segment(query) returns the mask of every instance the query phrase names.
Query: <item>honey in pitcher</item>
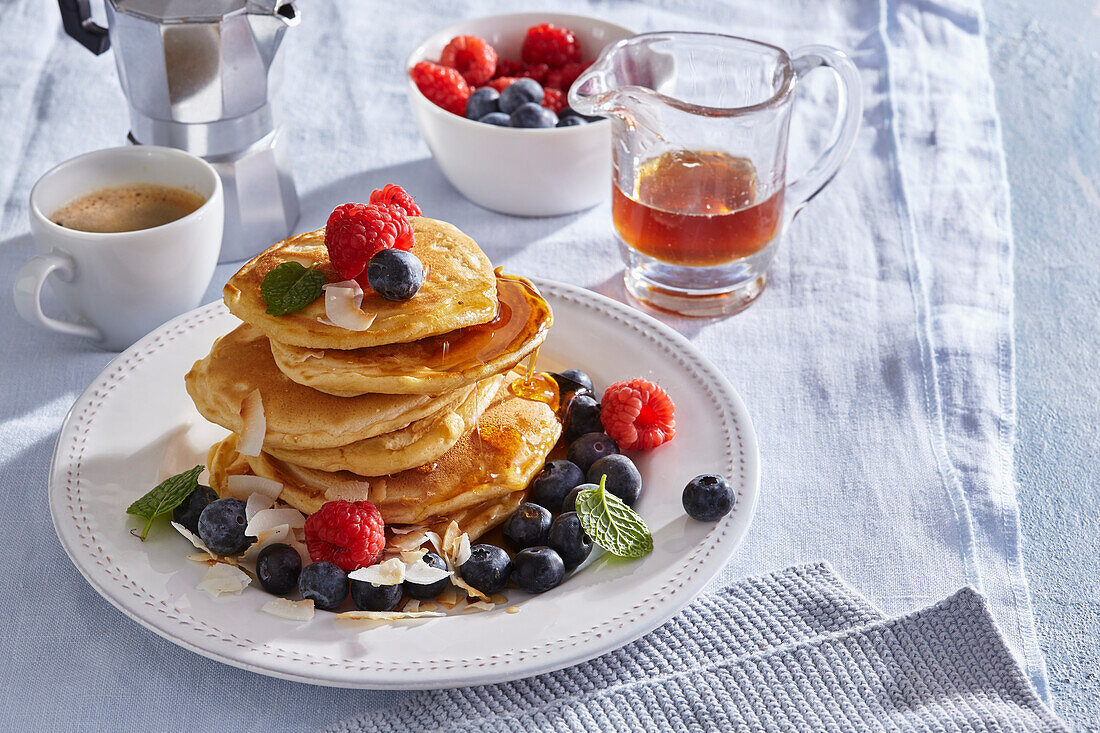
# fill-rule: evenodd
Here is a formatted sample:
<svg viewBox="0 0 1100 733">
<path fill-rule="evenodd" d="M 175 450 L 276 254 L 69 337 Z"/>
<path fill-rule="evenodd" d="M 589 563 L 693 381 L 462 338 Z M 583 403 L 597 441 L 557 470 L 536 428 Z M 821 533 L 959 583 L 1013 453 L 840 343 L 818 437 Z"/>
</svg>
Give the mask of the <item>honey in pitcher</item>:
<svg viewBox="0 0 1100 733">
<path fill-rule="evenodd" d="M 758 202 L 756 170 L 749 160 L 714 151 L 679 150 L 665 153 L 640 165 L 631 191 L 622 191 L 618 184 L 613 185 L 613 220 L 619 234 L 629 246 L 646 255 L 670 264 L 689 266 L 711 266 L 724 264 L 760 251 L 780 232 L 783 198 L 782 188 L 765 200 Z"/>
</svg>

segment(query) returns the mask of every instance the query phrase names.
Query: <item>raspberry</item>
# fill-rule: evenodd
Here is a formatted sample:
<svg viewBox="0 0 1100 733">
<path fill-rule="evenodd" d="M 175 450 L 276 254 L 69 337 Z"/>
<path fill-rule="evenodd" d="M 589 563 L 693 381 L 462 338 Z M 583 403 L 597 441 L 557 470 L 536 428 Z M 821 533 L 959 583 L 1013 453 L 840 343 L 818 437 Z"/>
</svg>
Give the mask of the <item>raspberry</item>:
<svg viewBox="0 0 1100 733">
<path fill-rule="evenodd" d="M 552 111 L 556 114 L 566 107 L 566 101 L 564 93 L 557 89 L 549 88 L 545 88 L 542 106 Z"/>
<path fill-rule="evenodd" d="M 413 230 L 404 212 L 396 207 L 348 203 L 334 209 L 325 226 L 325 244 L 331 261 L 339 276 L 344 279 L 353 279 L 363 272 L 371 256 L 381 249 L 390 248 L 409 250 L 413 243 Z"/>
<path fill-rule="evenodd" d="M 542 84 L 546 81 L 550 71 L 550 67 L 545 64 L 528 64 L 522 68 L 518 75 L 522 77 L 532 78 Z"/>
<path fill-rule="evenodd" d="M 395 184 L 387 184 L 382 188 L 371 192 L 368 203 L 378 205 L 387 206 L 401 210 L 407 216 L 423 216 L 422 211 L 412 198 L 402 187 Z"/>
<path fill-rule="evenodd" d="M 547 74 L 546 79 L 543 83 L 544 87 L 551 89 L 563 90 L 563 74 L 561 69 L 551 69 Z"/>
<path fill-rule="evenodd" d="M 310 557 L 314 562 L 329 561 L 348 572 L 374 564 L 385 547 L 384 523 L 381 514 L 374 504 L 368 501 L 350 502 L 341 500 L 325 502 L 319 510 L 308 517 L 305 522 L 306 543 Z"/>
<path fill-rule="evenodd" d="M 613 438 L 623 450 L 649 450 L 671 440 L 675 434 L 674 404 L 668 394 L 659 386 L 640 378 L 636 378 L 629 381 L 612 384 L 605 392 L 601 404 L 601 421 L 607 434 Z"/>
<path fill-rule="evenodd" d="M 567 92 L 578 77 L 592 65 L 592 61 L 587 63 L 569 63 L 564 65 L 560 70 L 561 76 L 561 85 L 559 88 L 563 91 Z"/>
<path fill-rule="evenodd" d="M 509 59 L 498 59 L 494 78 L 507 77 L 518 77 L 524 66 L 522 62 Z"/>
<path fill-rule="evenodd" d="M 410 71 L 411 77 L 422 94 L 436 105 L 459 116 L 464 116 L 466 102 L 471 93 L 471 89 L 458 70 L 428 62 L 419 62 Z"/>
<path fill-rule="evenodd" d="M 499 92 L 503 92 L 505 88 L 509 86 L 517 80 L 517 77 L 499 77 L 492 80 L 485 86 L 493 87 L 492 88 Z"/>
<path fill-rule="evenodd" d="M 470 87 L 480 86 L 491 79 L 495 73 L 498 57 L 496 51 L 484 40 L 475 36 L 459 36 L 452 39 L 441 52 L 440 64 L 458 70 Z"/>
<path fill-rule="evenodd" d="M 522 46 L 522 59 L 528 64 L 546 64 L 551 67 L 560 68 L 569 62 L 581 62 L 581 45 L 574 33 L 570 30 L 547 23 L 529 28 Z"/>
</svg>

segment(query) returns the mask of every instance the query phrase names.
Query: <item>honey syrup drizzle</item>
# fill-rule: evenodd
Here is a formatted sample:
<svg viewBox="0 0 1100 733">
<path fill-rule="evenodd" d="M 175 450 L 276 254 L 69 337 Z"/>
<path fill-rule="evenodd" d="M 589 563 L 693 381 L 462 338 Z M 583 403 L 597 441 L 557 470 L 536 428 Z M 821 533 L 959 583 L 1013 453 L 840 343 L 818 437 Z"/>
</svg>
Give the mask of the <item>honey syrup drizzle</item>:
<svg viewBox="0 0 1100 733">
<path fill-rule="evenodd" d="M 509 386 L 509 390 L 517 397 L 547 404 L 556 414 L 558 410 L 560 397 L 557 382 L 547 372 L 537 372 L 535 368 L 540 348 L 536 348 L 529 357 L 525 365 L 525 376 L 512 382 Z"/>
<path fill-rule="evenodd" d="M 549 327 L 550 313 L 546 303 L 532 286 L 522 279 L 504 274 L 498 270 L 496 274 L 498 307 L 493 319 L 485 323 L 467 327 L 424 340 L 439 355 L 436 370 L 454 373 L 464 373 L 489 363 L 521 347 Z"/>
</svg>

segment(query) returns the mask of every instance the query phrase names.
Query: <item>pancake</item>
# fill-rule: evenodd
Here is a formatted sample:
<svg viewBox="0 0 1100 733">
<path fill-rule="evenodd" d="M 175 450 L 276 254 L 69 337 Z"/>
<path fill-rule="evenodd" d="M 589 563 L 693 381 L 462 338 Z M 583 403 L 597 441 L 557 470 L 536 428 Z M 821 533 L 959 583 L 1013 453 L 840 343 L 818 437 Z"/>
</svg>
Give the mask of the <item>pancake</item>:
<svg viewBox="0 0 1100 733">
<path fill-rule="evenodd" d="M 451 514 L 433 518 L 425 523 L 428 528 L 433 530 L 443 536 L 452 520 L 459 525 L 459 531 L 468 534 L 470 541 L 474 541 L 490 530 L 504 522 L 526 498 L 526 491 L 518 491 L 496 500 L 491 500 Z"/>
<path fill-rule="evenodd" d="M 338 446 L 297 450 L 273 446 L 264 448 L 271 455 L 294 465 L 331 471 L 346 470 L 365 476 L 386 475 L 429 463 L 448 451 L 460 438 L 474 427 L 483 411 L 487 408 L 504 379 L 500 374 L 472 386 L 469 396 L 451 410 L 425 418 L 404 429 Z M 363 398 L 329 398 L 336 400 L 354 400 Z"/>
<path fill-rule="evenodd" d="M 496 317 L 487 323 L 471 326 L 449 333 L 412 342 L 351 350 L 311 349 L 271 341 L 271 351 L 278 368 L 295 382 L 336 396 L 355 396 L 368 393 L 406 394 L 436 394 L 457 390 L 514 367 L 541 345 L 553 320 L 550 308 L 535 286 L 524 278 L 498 273 L 496 281 L 498 306 Z"/>
<path fill-rule="evenodd" d="M 423 286 L 412 299 L 399 302 L 389 301 L 372 292 L 363 296 L 362 310 L 377 316 L 370 328 L 364 331 L 352 331 L 326 323 L 324 298 L 319 298 L 302 310 L 277 317 L 266 314 L 266 304 L 260 294 L 260 285 L 268 272 L 284 262 L 295 261 L 307 266 L 315 265 L 330 282 L 341 281 L 330 263 L 324 243 L 324 229 L 295 236 L 275 244 L 244 265 L 227 283 L 223 290 L 223 298 L 230 311 L 240 319 L 258 327 L 274 341 L 309 348 L 354 349 L 413 341 L 492 320 L 497 310 L 495 279 L 491 263 L 475 242 L 451 224 L 423 217 L 410 217 L 415 236 L 412 251 L 423 263 L 426 275 Z"/>
<path fill-rule="evenodd" d="M 368 394 L 352 398 L 334 397 L 298 384 L 287 377 L 276 367 L 267 337 L 258 328 L 244 324 L 217 340 L 206 357 L 196 362 L 185 378 L 186 388 L 198 410 L 206 419 L 237 433 L 242 429 L 241 403 L 255 388 L 260 391 L 266 423 L 265 449 L 317 449 L 345 445 L 396 431 L 433 416 L 440 418 L 452 411 L 472 393 L 473 386 L 443 395 L 392 395 Z"/>
<path fill-rule="evenodd" d="M 457 522 L 461 532 L 468 533 L 471 542 L 501 523 L 513 513 L 526 496 L 526 491 L 519 490 L 456 511 L 450 514 L 427 517 L 417 525 L 443 535 L 451 521 Z M 210 483 L 220 495 L 225 495 L 226 478 L 230 475 L 253 473 L 247 460 L 235 450 L 237 435 L 232 435 L 212 447 L 207 461 L 211 476 Z M 312 493 L 302 487 L 296 487 L 302 500 L 293 505 L 305 512 L 306 505 L 319 507 L 325 500 L 318 492 L 319 498 L 305 498 Z M 288 491 L 284 488 L 284 496 L 291 496 Z"/>
<path fill-rule="evenodd" d="M 425 524 L 434 517 L 443 517 L 512 497 L 516 505 L 533 476 L 541 469 L 562 428 L 548 405 L 514 396 L 506 387 L 500 388 L 475 429 L 464 435 L 451 449 L 431 463 L 392 475 L 372 478 L 345 471 L 322 471 L 296 466 L 263 453 L 257 457 L 245 457 L 237 454 L 235 434 L 212 448 L 208 460 L 212 487 L 224 495 L 225 476 L 236 473 L 249 473 L 282 482 L 281 500 L 308 514 L 314 512 L 327 500 L 373 501 L 388 524 Z"/>
</svg>

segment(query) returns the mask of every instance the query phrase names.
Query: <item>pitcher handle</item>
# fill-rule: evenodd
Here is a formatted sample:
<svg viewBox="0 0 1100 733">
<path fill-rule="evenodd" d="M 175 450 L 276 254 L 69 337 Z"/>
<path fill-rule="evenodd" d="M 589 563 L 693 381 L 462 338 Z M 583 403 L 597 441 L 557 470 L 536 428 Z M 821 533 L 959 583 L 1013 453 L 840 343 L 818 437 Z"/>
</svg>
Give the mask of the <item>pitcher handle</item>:
<svg viewBox="0 0 1100 733">
<path fill-rule="evenodd" d="M 823 151 L 817 160 L 801 177 L 786 186 L 786 196 L 788 203 L 789 221 L 832 180 L 852 151 L 859 128 L 862 114 L 862 96 L 859 72 L 846 53 L 830 47 L 821 45 L 809 45 L 796 50 L 792 62 L 796 78 L 800 80 L 817 68 L 824 67 L 832 72 L 836 81 L 838 94 L 837 110 L 840 117 L 839 131 L 832 143 Z"/>
</svg>

